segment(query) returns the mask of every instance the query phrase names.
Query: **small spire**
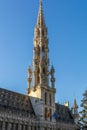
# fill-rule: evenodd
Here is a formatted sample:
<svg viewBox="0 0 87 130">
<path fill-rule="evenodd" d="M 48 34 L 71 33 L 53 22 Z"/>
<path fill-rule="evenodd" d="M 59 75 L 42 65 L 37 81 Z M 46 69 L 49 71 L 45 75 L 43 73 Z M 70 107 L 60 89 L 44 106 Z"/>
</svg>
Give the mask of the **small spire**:
<svg viewBox="0 0 87 130">
<path fill-rule="evenodd" d="M 55 77 L 54 76 L 55 70 L 53 66 L 54 65 L 52 65 L 50 73 L 51 75 L 51 84 L 53 89 L 55 86 Z"/>
<path fill-rule="evenodd" d="M 40 0 L 39 10 L 38 15 L 37 22 L 37 26 L 44 26 L 45 24 L 44 16 L 43 11 L 43 9 L 42 0 Z"/>
<path fill-rule="evenodd" d="M 75 97 L 74 102 L 73 108 L 76 109 L 78 108 L 77 101 L 76 103 L 76 99 Z"/>
<path fill-rule="evenodd" d="M 51 73 L 54 74 L 55 70 L 53 64 L 51 68 Z"/>
<path fill-rule="evenodd" d="M 28 76 L 27 81 L 28 85 L 27 90 L 27 94 L 29 94 L 31 88 L 32 76 L 32 71 L 29 65 L 28 70 Z"/>
</svg>

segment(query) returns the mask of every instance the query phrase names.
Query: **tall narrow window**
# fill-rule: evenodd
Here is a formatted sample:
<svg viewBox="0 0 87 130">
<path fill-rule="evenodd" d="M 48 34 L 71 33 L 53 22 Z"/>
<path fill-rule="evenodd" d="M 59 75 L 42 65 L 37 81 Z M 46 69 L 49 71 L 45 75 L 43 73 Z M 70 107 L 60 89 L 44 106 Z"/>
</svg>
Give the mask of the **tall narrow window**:
<svg viewBox="0 0 87 130">
<path fill-rule="evenodd" d="M 0 129 L 2 129 L 2 124 L 4 123 L 0 121 Z"/>
<path fill-rule="evenodd" d="M 28 127 L 29 126 L 25 125 L 25 130 L 28 130 Z"/>
<path fill-rule="evenodd" d="M 52 110 L 50 108 L 50 121 L 52 121 Z"/>
<path fill-rule="evenodd" d="M 9 130 L 13 130 L 13 123 L 11 123 L 11 129 Z"/>
<path fill-rule="evenodd" d="M 16 130 L 18 130 L 18 124 L 16 124 Z"/>
<path fill-rule="evenodd" d="M 37 76 L 37 81 L 38 85 L 40 81 L 39 72 L 40 74 L 40 69 L 38 67 Z"/>
<path fill-rule="evenodd" d="M 21 130 L 23 130 L 23 123 L 21 126 Z"/>
<path fill-rule="evenodd" d="M 45 104 L 47 104 L 47 93 L 45 91 Z"/>
<path fill-rule="evenodd" d="M 52 104 L 52 97 L 51 99 L 52 95 L 50 93 L 49 95 L 49 102 L 51 106 Z"/>
<path fill-rule="evenodd" d="M 45 74 L 45 68 L 43 68 L 43 74 Z"/>
<path fill-rule="evenodd" d="M 6 122 L 5 125 L 5 130 L 9 129 L 8 128 L 8 122 Z"/>
<path fill-rule="evenodd" d="M 44 115 L 45 113 L 44 117 L 45 115 L 45 120 L 47 120 L 47 108 L 45 108 L 45 112 Z"/>
<path fill-rule="evenodd" d="M 35 125 L 34 130 L 36 130 L 36 126 Z"/>
<path fill-rule="evenodd" d="M 45 47 L 43 45 L 42 47 L 42 52 L 46 51 L 45 50 Z"/>
</svg>

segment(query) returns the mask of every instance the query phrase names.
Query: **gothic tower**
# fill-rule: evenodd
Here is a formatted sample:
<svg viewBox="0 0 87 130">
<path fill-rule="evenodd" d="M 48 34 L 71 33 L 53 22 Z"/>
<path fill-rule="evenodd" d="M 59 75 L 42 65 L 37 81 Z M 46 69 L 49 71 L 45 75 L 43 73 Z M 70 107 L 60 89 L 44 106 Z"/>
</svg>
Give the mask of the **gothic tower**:
<svg viewBox="0 0 87 130">
<path fill-rule="evenodd" d="M 45 22 L 44 17 L 42 4 L 42 0 L 40 0 L 40 4 L 39 9 L 37 21 L 34 32 L 34 41 L 33 58 L 33 68 L 32 70 L 29 66 L 28 71 L 28 84 L 27 93 L 31 98 L 32 103 L 35 110 L 36 114 L 40 116 L 41 119 L 44 119 L 52 121 L 52 114 L 54 113 L 55 109 L 55 91 L 56 93 L 55 84 L 54 72 L 55 72 L 53 65 L 50 70 L 49 66 L 50 64 L 49 60 L 49 56 L 48 39 L 48 31 Z M 40 111 L 38 112 L 37 113 L 37 108 Z"/>
</svg>

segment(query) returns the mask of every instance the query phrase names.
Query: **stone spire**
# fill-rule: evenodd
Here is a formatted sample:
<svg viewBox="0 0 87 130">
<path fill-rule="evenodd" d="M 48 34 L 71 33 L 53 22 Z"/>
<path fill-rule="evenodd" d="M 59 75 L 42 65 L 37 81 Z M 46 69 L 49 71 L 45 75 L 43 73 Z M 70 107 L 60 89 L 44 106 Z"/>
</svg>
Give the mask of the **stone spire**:
<svg viewBox="0 0 87 130">
<path fill-rule="evenodd" d="M 34 55 L 33 62 L 34 74 L 33 78 L 34 76 L 34 86 L 43 85 L 43 84 L 47 86 L 48 86 L 48 76 L 49 78 L 48 72 L 49 74 L 48 70 L 49 72 L 48 68 L 49 66 L 49 62 L 48 51 L 49 53 L 48 44 L 48 40 L 47 29 L 45 23 L 43 12 L 42 4 L 42 0 L 40 0 L 39 10 L 38 15 L 36 26 L 34 32 Z"/>
<path fill-rule="evenodd" d="M 40 0 L 40 2 L 38 14 L 36 25 L 34 31 L 34 42 L 33 57 L 33 70 L 31 70 L 32 72 L 32 79 L 31 81 L 31 77 L 28 78 L 28 89 L 29 87 L 28 92 L 29 92 L 31 88 L 34 88 L 34 92 L 38 86 L 41 87 L 45 87 L 45 88 L 50 86 L 49 81 L 50 81 L 49 78 L 50 80 L 49 76 L 51 75 L 51 86 L 54 90 L 55 85 L 54 70 L 53 66 L 52 65 L 51 72 L 49 70 L 49 55 L 48 40 L 48 35 L 47 28 L 45 22 L 43 11 L 42 0 Z M 30 74 L 31 76 L 31 73 L 29 73 Z M 30 72 L 30 68 L 29 71 Z M 32 81 L 32 83 L 30 82 Z M 32 86 L 30 85 L 32 84 Z"/>
<path fill-rule="evenodd" d="M 42 4 L 42 0 L 40 0 L 40 3 L 38 15 L 37 22 L 36 26 L 42 27 L 40 26 L 45 26 L 45 22 L 44 17 Z"/>
</svg>

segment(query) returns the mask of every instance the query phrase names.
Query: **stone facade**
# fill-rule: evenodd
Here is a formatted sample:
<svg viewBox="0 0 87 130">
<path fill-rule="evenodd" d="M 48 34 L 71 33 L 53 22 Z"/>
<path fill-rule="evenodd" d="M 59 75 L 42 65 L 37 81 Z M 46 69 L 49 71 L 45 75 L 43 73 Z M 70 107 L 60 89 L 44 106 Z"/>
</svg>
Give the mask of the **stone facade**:
<svg viewBox="0 0 87 130">
<path fill-rule="evenodd" d="M 75 130 L 76 128 L 74 121 L 74 119 L 69 108 L 59 104 L 55 103 L 55 95 L 56 91 L 55 84 L 55 78 L 54 76 L 55 70 L 53 66 L 49 67 L 50 62 L 49 57 L 48 38 L 48 31 L 45 23 L 42 5 L 42 0 L 40 0 L 40 4 L 39 9 L 37 21 L 34 32 L 34 45 L 33 54 L 34 52 L 33 59 L 33 68 L 29 67 L 28 70 L 28 81 L 27 79 L 28 84 L 27 91 L 27 95 L 20 94 L 18 93 L 3 89 L 0 89 L 0 130 Z"/>
<path fill-rule="evenodd" d="M 57 115 L 57 117 L 55 118 L 51 115 L 47 115 L 46 119 L 43 118 L 44 115 L 43 114 L 40 108 L 42 108 L 42 111 L 45 108 L 43 104 L 44 104 L 42 99 L 38 98 L 36 98 L 29 96 L 21 94 L 7 90 L 0 88 L 0 130 L 75 130 L 75 125 L 74 120 L 72 116 L 71 111 L 66 107 L 62 105 L 56 103 L 55 106 L 51 107 L 49 107 L 53 109 L 53 110 Z M 47 106 L 48 108 L 48 105 Z"/>
</svg>

